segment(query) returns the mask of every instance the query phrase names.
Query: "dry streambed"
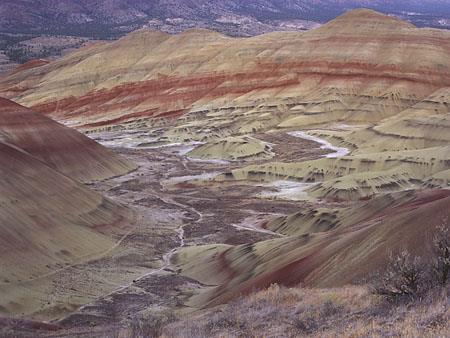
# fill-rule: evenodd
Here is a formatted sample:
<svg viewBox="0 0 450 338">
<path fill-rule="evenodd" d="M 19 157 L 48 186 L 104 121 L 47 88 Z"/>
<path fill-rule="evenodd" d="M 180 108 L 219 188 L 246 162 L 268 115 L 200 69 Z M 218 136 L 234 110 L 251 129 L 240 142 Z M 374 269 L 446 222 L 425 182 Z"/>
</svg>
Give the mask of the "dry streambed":
<svg viewBox="0 0 450 338">
<path fill-rule="evenodd" d="M 124 176 L 97 183 L 93 187 L 116 201 L 135 209 L 144 221 L 124 239 L 114 253 L 109 266 L 123 272 L 120 279 L 113 274 L 101 273 L 102 261 L 95 263 L 101 274 L 113 287 L 105 294 L 86 304 L 59 322 L 71 330 L 90 324 L 100 326 L 113 321 L 121 322 L 154 310 L 182 308 L 185 300 L 206 286 L 190 278 L 180 276 L 172 265 L 172 260 L 181 248 L 203 245 L 233 245 L 253 243 L 284 236 L 264 228 L 265 220 L 294 212 L 307 200 L 305 190 L 308 186 L 302 183 L 288 181 L 256 184 L 226 185 L 217 185 L 210 179 L 232 168 L 237 168 L 242 164 L 237 161 L 229 162 L 219 160 L 191 159 L 187 155 L 197 144 L 169 144 L 141 147 L 149 141 L 154 142 L 153 136 L 147 132 L 132 131 L 125 134 L 119 133 L 96 134 L 94 138 L 139 164 L 139 170 Z M 153 262 L 147 269 L 140 269 L 141 273 L 127 273 L 139 256 L 150 255 Z M 122 252 L 133 252 L 129 256 Z M 154 217 L 153 223 L 147 221 Z"/>
</svg>

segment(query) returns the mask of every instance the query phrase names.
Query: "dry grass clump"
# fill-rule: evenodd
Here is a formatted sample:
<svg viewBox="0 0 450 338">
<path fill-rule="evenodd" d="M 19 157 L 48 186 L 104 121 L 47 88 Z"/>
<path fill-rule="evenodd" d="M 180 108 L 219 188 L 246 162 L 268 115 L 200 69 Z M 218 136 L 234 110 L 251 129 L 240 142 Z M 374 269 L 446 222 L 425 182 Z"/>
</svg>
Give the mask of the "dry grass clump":
<svg viewBox="0 0 450 338">
<path fill-rule="evenodd" d="M 331 289 L 283 288 L 273 284 L 269 289 L 241 298 L 219 308 L 194 316 L 189 316 L 166 327 L 163 331 L 163 337 L 306 337 L 381 337 L 385 336 L 402 337 L 443 337 L 450 336 L 448 290 L 443 289 L 438 293 L 431 294 L 420 302 L 398 305 L 386 302 L 383 298 L 370 292 L 369 288 L 353 286 Z"/>
<path fill-rule="evenodd" d="M 176 321 L 176 316 L 172 311 L 168 310 L 164 310 L 160 312 L 153 312 L 134 318 L 130 319 L 125 323 L 122 324 L 123 327 L 119 330 L 117 338 L 144 338 L 157 337 L 161 336 L 163 328 L 170 323 Z"/>
</svg>

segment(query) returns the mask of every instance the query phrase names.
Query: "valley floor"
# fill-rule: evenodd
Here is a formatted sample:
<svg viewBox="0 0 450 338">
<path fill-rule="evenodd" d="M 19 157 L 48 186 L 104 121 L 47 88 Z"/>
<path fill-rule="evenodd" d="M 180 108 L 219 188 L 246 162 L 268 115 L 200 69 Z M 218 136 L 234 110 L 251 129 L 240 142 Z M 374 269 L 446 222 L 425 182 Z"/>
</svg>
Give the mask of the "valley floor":
<svg viewBox="0 0 450 338">
<path fill-rule="evenodd" d="M 278 188 L 264 183 L 226 183 L 192 184 L 197 179 L 205 179 L 243 165 L 239 162 L 188 159 L 186 145 L 173 145 L 150 148 L 140 148 L 114 138 L 114 133 L 101 134 L 103 143 L 112 147 L 116 152 L 138 164 L 138 169 L 126 175 L 91 184 L 92 188 L 119 203 L 134 209 L 136 213 L 136 223 L 119 238 L 116 245 L 101 257 L 83 264 L 66 267 L 53 274 L 41 277 L 48 285 L 48 279 L 55 286 L 47 299 L 30 299 L 33 320 L 51 320 L 71 334 L 82 334 L 88 327 L 89 337 L 93 333 L 111 329 L 111 322 L 122 326 L 134 318 L 153 311 L 159 312 L 163 309 L 187 311 L 182 302 L 204 285 L 194 280 L 179 275 L 172 266 L 171 261 L 178 248 L 203 244 L 234 245 L 251 243 L 283 236 L 262 228 L 265 220 L 297 211 L 302 206 L 312 202 L 292 200 L 288 197 L 272 198 L 292 186 Z M 328 151 L 320 148 L 320 143 L 283 134 L 268 137 L 274 146 L 275 158 L 286 160 L 290 158 L 309 160 L 324 156 Z M 256 160 L 248 163 L 263 163 L 263 160 Z M 22 325 L 20 321 L 14 331 Z M 43 335 L 54 336 L 47 332 Z"/>
<path fill-rule="evenodd" d="M 300 188 L 282 181 L 275 184 L 252 182 L 227 182 L 207 181 L 214 176 L 242 166 L 242 162 L 233 162 L 190 159 L 186 154 L 189 150 L 184 144 L 144 148 L 115 137 L 114 132 L 95 136 L 117 152 L 139 165 L 137 170 L 123 176 L 91 184 L 91 187 L 117 202 L 134 209 L 136 213 L 136 224 L 119 238 L 116 246 L 102 257 L 80 265 L 68 267 L 50 276 L 43 277 L 51 280 L 54 286 L 48 301 L 40 299 L 33 307 L 33 320 L 50 320 L 49 324 L 24 320 L 3 320 L 4 328 L 0 330 L 0 335 L 23 337 L 63 337 L 131 337 L 160 335 L 179 336 L 183 332 L 184 336 L 226 336 L 309 336 L 323 330 L 330 330 L 334 322 L 350 316 L 356 320 L 352 325 L 358 325 L 349 334 L 366 333 L 358 311 L 345 308 L 355 302 L 367 312 L 371 305 L 365 288 L 358 288 L 329 291 L 273 288 L 206 313 L 189 307 L 186 302 L 192 295 L 209 286 L 181 274 L 173 263 L 179 248 L 200 245 L 212 246 L 248 244 L 285 236 L 263 228 L 269 218 L 293 213 L 304 207 L 341 207 L 343 202 L 320 202 L 307 198 L 300 200 L 290 197 L 289 191 Z M 279 160 L 287 161 L 294 157 L 296 161 L 316 159 L 327 155 L 331 151 L 321 148 L 322 144 L 280 132 L 259 137 L 271 143 L 274 156 L 270 161 Z M 298 307 L 311 305 L 314 309 L 311 316 L 323 310 L 332 311 L 326 327 L 319 330 L 316 322 L 287 322 Z M 286 321 L 277 326 L 273 318 L 264 323 L 249 323 L 250 317 L 237 318 L 237 313 L 245 313 L 248 308 L 253 311 L 247 315 L 262 318 L 271 317 L 268 311 Z M 331 303 L 309 304 L 317 294 L 320 299 L 331 299 Z M 272 331 L 265 331 L 268 324 L 276 326 Z M 263 159 L 245 163 L 265 163 Z M 198 318 L 195 324 L 189 322 L 191 317 Z M 433 320 L 431 315 L 420 320 Z M 264 311 L 264 316 L 260 317 L 257 311 Z M 163 331 L 163 326 L 175 321 Z M 139 138 L 138 131 L 131 138 Z"/>
</svg>

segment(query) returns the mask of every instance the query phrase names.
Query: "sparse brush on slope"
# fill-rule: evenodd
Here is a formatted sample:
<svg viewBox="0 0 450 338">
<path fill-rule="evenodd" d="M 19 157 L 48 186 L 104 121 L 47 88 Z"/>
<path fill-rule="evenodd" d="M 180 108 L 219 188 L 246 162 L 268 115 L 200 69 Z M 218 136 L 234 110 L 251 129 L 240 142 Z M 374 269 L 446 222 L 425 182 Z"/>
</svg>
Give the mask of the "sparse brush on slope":
<svg viewBox="0 0 450 338">
<path fill-rule="evenodd" d="M 287 288 L 273 285 L 267 289 L 236 300 L 226 305 L 195 315 L 190 314 L 180 320 L 169 325 L 163 331 L 163 337 L 322 337 L 381 337 L 385 336 L 406 337 L 444 337 L 449 335 L 449 314 L 445 305 L 448 298 L 445 294 L 429 294 L 424 302 L 394 305 L 380 300 L 378 296 L 371 294 L 367 288 L 351 286 L 332 289 Z"/>
<path fill-rule="evenodd" d="M 448 226 L 445 221 L 439 228 L 433 240 L 433 254 L 431 260 L 431 264 L 420 257 L 411 255 L 407 250 L 402 250 L 396 257 L 391 255 L 390 260 L 385 271 L 378 278 L 373 287 L 374 293 L 382 296 L 390 302 L 410 301 L 422 298 L 432 290 L 437 288 L 446 287 L 449 278 L 450 264 L 450 234 Z"/>
</svg>

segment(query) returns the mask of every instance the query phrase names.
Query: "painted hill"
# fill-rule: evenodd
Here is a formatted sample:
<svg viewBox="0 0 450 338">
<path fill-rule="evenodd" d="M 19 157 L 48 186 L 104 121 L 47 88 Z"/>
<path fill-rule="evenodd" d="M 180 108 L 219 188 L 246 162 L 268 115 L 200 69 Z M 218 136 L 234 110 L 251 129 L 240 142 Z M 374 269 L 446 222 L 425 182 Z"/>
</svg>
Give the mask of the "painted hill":
<svg viewBox="0 0 450 338">
<path fill-rule="evenodd" d="M 117 41 L 83 48 L 57 61 L 17 70 L 0 81 L 0 92 L 16 101 L 79 129 L 92 130 L 107 129 L 119 125 L 126 129 L 138 125 L 150 128 L 171 123 L 159 136 L 159 141 L 168 143 L 198 141 L 207 143 L 191 153 L 202 158 L 233 158 L 236 144 L 229 141 L 249 134 L 279 129 L 311 129 L 334 123 L 358 124 L 364 127 L 352 132 L 313 132 L 352 149 L 352 158 L 324 159 L 307 163 L 274 163 L 233 170 L 234 179 L 289 177 L 296 180 L 321 182 L 311 193 L 316 197 L 343 200 L 353 200 L 419 186 L 446 187 L 449 181 L 448 124 L 448 105 L 450 81 L 450 32 L 430 29 L 418 29 L 409 23 L 369 10 L 356 10 L 347 13 L 316 29 L 304 33 L 290 32 L 273 33 L 250 38 L 230 38 L 215 32 L 199 29 L 187 31 L 177 35 L 145 30 L 136 31 Z M 239 151 L 243 154 L 253 154 L 255 149 L 263 150 L 264 144 L 249 145 L 241 142 Z M 434 159 L 434 165 L 425 165 Z"/>
<path fill-rule="evenodd" d="M 430 29 L 418 29 L 409 23 L 369 10 L 357 10 L 347 13 L 316 29 L 303 33 L 273 33 L 250 38 L 235 39 L 210 31 L 198 29 L 175 35 L 145 30 L 134 32 L 118 41 L 81 49 L 57 61 L 14 72 L 0 81 L 0 92 L 14 100 L 78 128 L 89 130 L 107 129 L 116 124 L 128 129 L 139 123 L 149 128 L 171 121 L 160 137 L 160 141 L 169 142 L 199 141 L 208 143 L 195 151 L 200 157 L 231 158 L 230 138 L 279 128 L 294 129 L 310 129 L 333 123 L 360 124 L 366 127 L 351 133 L 335 133 L 321 136 L 352 148 L 354 157 L 347 159 L 325 159 L 308 163 L 277 163 L 239 169 L 233 172 L 234 178 L 241 179 L 251 176 L 267 179 L 286 177 L 322 183 L 312 192 L 316 197 L 340 199 L 357 199 L 425 184 L 445 187 L 448 181 L 447 120 L 450 79 L 450 32 Z M 434 158 L 435 166 L 423 165 Z M 243 149 L 244 153 L 252 153 L 252 149 Z"/>
<path fill-rule="evenodd" d="M 0 141 L 0 152 L 2 160 L 0 164 L 1 181 L 0 194 L 0 217 L 2 284 L 23 281 L 43 275 L 61 267 L 66 263 L 72 263 L 105 251 L 114 244 L 109 232 L 113 226 L 121 220 L 124 210 L 81 184 L 54 170 L 33 156 L 18 148 Z"/>
<path fill-rule="evenodd" d="M 306 286 L 335 287 L 360 281 L 382 269 L 390 252 L 397 252 L 406 249 L 415 254 L 425 256 L 429 253 L 435 228 L 440 225 L 450 216 L 450 190 L 406 191 L 400 193 L 381 196 L 373 200 L 360 203 L 345 209 L 306 215 L 298 214 L 277 221 L 269 225 L 273 230 L 288 233 L 292 236 L 257 243 L 253 245 L 230 246 L 226 245 L 214 245 L 186 248 L 179 253 L 176 262 L 184 275 L 194 278 L 209 286 L 189 300 L 189 305 L 197 307 L 208 307 L 224 303 L 237 296 L 267 287 L 274 283 L 290 286 L 301 284 Z M 330 219 L 330 215 L 334 215 L 334 219 Z"/>
<path fill-rule="evenodd" d="M 79 50 L 59 60 L 40 66 L 15 72 L 0 82 L 0 92 L 15 101 L 80 128 L 97 128 L 135 119 L 177 116 L 185 113 L 232 107 L 252 110 L 270 100 L 291 105 L 308 104 L 305 111 L 292 111 L 280 121 L 282 126 L 304 126 L 322 121 L 338 120 L 375 122 L 399 112 L 419 102 L 439 89 L 450 85 L 449 32 L 426 29 L 418 29 L 407 23 L 369 10 L 356 10 L 342 16 L 319 28 L 305 33 L 274 33 L 246 39 L 233 39 L 205 30 L 191 30 L 174 36 L 158 32 L 143 30 L 132 33 L 116 42 L 101 44 Z"/>
<path fill-rule="evenodd" d="M 26 312 L 28 303 L 43 296 L 37 290 L 46 287 L 44 278 L 39 286 L 26 284 L 74 264 L 81 263 L 99 256 L 114 246 L 116 242 L 115 236 L 119 229 L 127 227 L 132 215 L 130 210 L 111 201 L 79 182 L 101 179 L 125 173 L 133 168 L 132 164 L 121 159 L 85 136 L 53 121 L 44 116 L 5 99 L 0 99 L 0 260 L 2 268 L 0 276 L 0 312 L 8 314 Z"/>
<path fill-rule="evenodd" d="M 123 174 L 135 168 L 133 164 L 126 161 L 87 137 L 44 116 L 19 105 L 8 100 L 0 98 L 0 141 L 21 150 L 45 163 L 49 166 L 73 179 L 84 181 L 93 181 Z"/>
<path fill-rule="evenodd" d="M 288 285 L 302 282 L 314 286 L 337 286 L 357 280 L 381 267 L 389 251 L 406 247 L 424 254 L 427 248 L 420 245 L 449 214 L 450 151 L 449 144 L 450 32 L 417 28 L 409 23 L 368 10 L 355 10 L 309 32 L 272 33 L 251 38 L 231 38 L 211 31 L 196 29 L 173 35 L 147 30 L 136 31 L 117 41 L 85 47 L 57 61 L 17 70 L 0 80 L 0 94 L 67 124 L 86 131 L 138 129 L 157 144 L 204 142 L 190 154 L 202 158 L 231 159 L 264 156 L 265 163 L 241 167 L 209 180 L 208 184 L 247 183 L 253 180 L 269 182 L 281 179 L 318 183 L 307 192 L 319 202 L 344 203 L 348 209 L 315 208 L 269 222 L 267 227 L 288 237 L 241 246 L 216 245 L 185 248 L 178 253 L 176 263 L 183 274 L 211 286 L 189 299 L 189 306 L 202 307 L 223 303 L 240 294 L 277 282 Z M 258 134 L 306 130 L 311 134 L 351 150 L 347 156 L 307 161 L 269 162 L 268 149 L 257 138 Z"/>
</svg>

